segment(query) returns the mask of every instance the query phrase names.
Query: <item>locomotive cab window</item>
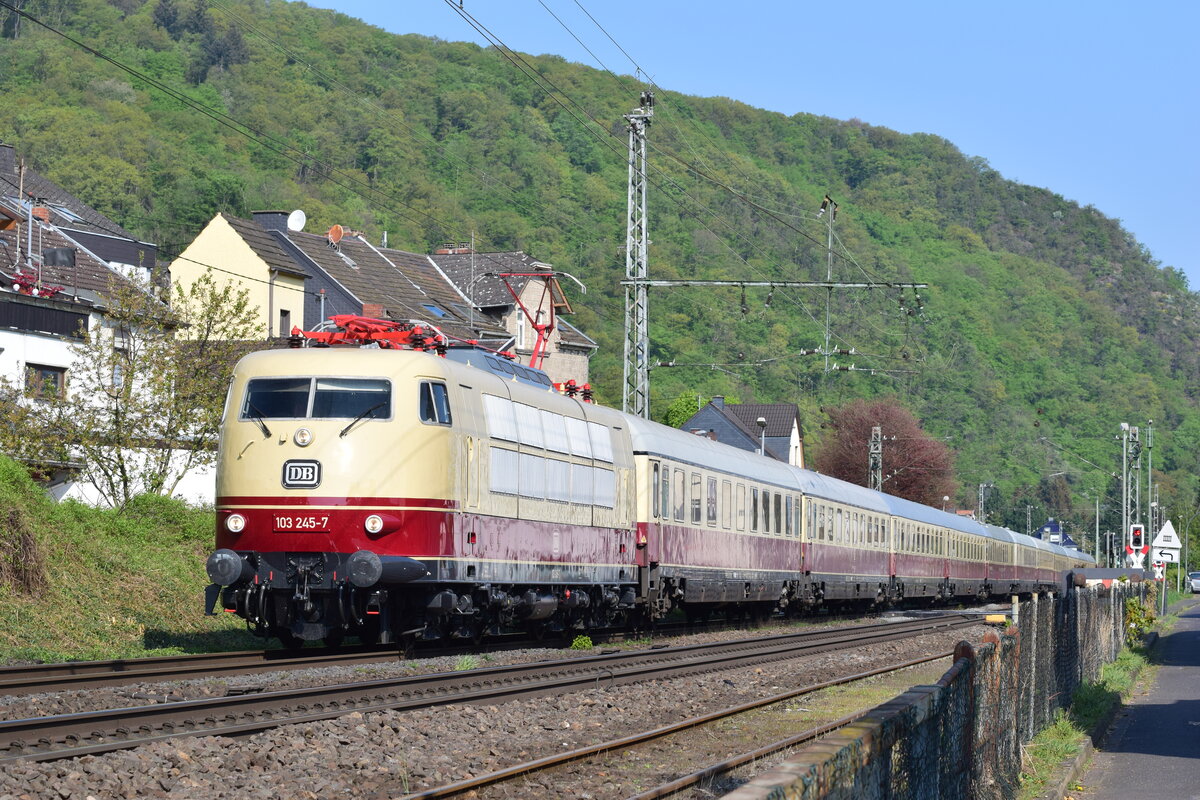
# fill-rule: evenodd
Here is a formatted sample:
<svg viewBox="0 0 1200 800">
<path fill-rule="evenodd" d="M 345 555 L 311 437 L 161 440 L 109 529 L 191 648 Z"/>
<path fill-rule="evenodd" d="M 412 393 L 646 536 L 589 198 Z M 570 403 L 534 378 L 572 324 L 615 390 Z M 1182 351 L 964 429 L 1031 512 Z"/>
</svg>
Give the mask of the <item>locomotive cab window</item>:
<svg viewBox="0 0 1200 800">
<path fill-rule="evenodd" d="M 447 425 L 451 424 L 451 416 L 447 388 L 444 384 L 433 382 L 421 382 L 419 391 L 420 419 L 424 423 Z"/>
<path fill-rule="evenodd" d="M 391 417 L 391 386 L 389 381 L 382 379 L 350 378 L 256 378 L 248 382 L 239 419 L 351 419 L 360 418 L 385 419 Z"/>
</svg>

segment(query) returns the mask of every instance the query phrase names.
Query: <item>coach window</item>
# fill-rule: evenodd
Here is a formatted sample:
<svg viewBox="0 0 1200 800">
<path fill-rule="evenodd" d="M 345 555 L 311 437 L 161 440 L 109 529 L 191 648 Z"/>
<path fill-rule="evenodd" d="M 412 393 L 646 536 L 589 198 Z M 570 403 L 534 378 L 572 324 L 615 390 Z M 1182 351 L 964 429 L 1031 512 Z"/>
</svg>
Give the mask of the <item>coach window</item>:
<svg viewBox="0 0 1200 800">
<path fill-rule="evenodd" d="M 717 480 L 714 476 L 707 479 L 707 523 L 710 525 L 715 525 L 717 521 Z"/>
<path fill-rule="evenodd" d="M 698 524 L 701 520 L 701 504 L 702 500 L 701 495 L 701 476 L 697 473 L 691 473 L 690 497 L 691 505 L 691 521 Z"/>
<path fill-rule="evenodd" d="M 775 534 L 783 534 L 782 507 L 783 509 L 782 495 L 777 492 L 774 496 L 774 508 L 775 530 Z"/>
<path fill-rule="evenodd" d="M 786 524 L 785 535 L 789 537 L 793 535 L 793 497 L 788 495 L 785 502 L 786 510 Z M 795 529 L 798 530 L 798 524 Z"/>
<path fill-rule="evenodd" d="M 667 519 L 670 517 L 670 500 L 669 467 L 663 465 L 661 473 L 661 519 Z"/>
<path fill-rule="evenodd" d="M 422 422 L 430 424 L 451 425 L 451 416 L 447 388 L 445 384 L 432 382 L 421 382 L 420 387 L 420 417 Z"/>
<path fill-rule="evenodd" d="M 745 530 L 746 518 L 746 485 L 738 483 L 736 489 L 736 501 L 737 505 L 736 518 L 736 528 L 739 532 Z"/>
<path fill-rule="evenodd" d="M 660 466 L 658 462 L 652 462 L 652 479 L 651 483 L 652 491 L 652 496 L 650 513 L 652 517 L 659 517 L 661 492 L 660 483 Z"/>
<path fill-rule="evenodd" d="M 762 492 L 762 531 L 767 534 L 771 534 L 770 492 L 764 489 Z"/>
<path fill-rule="evenodd" d="M 687 497 L 686 495 L 685 472 L 681 469 L 675 469 L 673 473 L 673 484 L 672 488 L 674 500 L 674 519 L 677 521 L 684 521 L 685 517 Z"/>
<path fill-rule="evenodd" d="M 751 487 L 750 492 L 750 531 L 758 531 L 758 514 L 759 490 L 755 487 Z"/>
<path fill-rule="evenodd" d="M 732 492 L 732 485 L 730 481 L 726 480 L 722 482 L 722 488 L 720 504 L 721 508 L 722 527 L 727 530 L 732 529 L 732 504 L 731 500 Z"/>
</svg>

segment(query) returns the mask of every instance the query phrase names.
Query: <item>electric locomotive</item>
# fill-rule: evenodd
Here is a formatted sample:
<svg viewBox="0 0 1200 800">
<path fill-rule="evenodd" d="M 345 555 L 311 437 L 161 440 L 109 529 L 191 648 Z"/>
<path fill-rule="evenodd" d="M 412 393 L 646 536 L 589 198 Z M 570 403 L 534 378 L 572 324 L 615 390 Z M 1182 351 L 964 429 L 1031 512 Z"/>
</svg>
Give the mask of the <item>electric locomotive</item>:
<svg viewBox="0 0 1200 800">
<path fill-rule="evenodd" d="M 476 638 L 501 628 L 526 627 L 538 634 L 554 616 L 556 625 L 612 626 L 634 608 L 637 580 L 632 468 L 626 421 L 618 412 L 558 393 L 544 374 L 478 349 L 451 350 L 445 355 L 404 349 L 311 347 L 251 353 L 236 366 L 225 411 L 217 471 L 217 548 L 206 564 L 225 610 L 243 616 L 260 635 L 278 637 L 290 646 L 318 638 L 334 645 L 347 633 L 382 642 L 404 632 L 427 638 L 447 636 Z"/>
</svg>

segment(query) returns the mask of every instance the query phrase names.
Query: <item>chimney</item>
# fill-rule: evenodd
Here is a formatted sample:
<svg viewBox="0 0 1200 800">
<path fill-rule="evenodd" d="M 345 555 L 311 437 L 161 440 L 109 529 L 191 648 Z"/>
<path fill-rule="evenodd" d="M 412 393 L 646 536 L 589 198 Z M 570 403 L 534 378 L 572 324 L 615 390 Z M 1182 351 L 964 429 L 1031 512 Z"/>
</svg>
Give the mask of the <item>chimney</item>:
<svg viewBox="0 0 1200 800">
<path fill-rule="evenodd" d="M 31 215 L 45 223 L 50 223 L 50 216 L 49 209 L 43 206 L 36 206 L 32 208 Z"/>
<path fill-rule="evenodd" d="M 473 252 L 469 243 L 447 243 L 434 251 L 434 255 L 446 255 L 469 254 Z"/>
<path fill-rule="evenodd" d="M 264 229 L 270 231 L 274 231 L 287 232 L 287 223 L 289 212 L 277 210 L 266 210 L 264 211 L 253 211 L 252 215 L 255 221 Z"/>
<path fill-rule="evenodd" d="M 364 303 L 362 307 L 362 316 L 374 319 L 382 319 L 384 315 L 384 306 L 380 303 Z"/>
<path fill-rule="evenodd" d="M 725 408 L 725 400 L 724 396 L 715 396 L 710 401 L 712 405 L 718 408 Z"/>
</svg>

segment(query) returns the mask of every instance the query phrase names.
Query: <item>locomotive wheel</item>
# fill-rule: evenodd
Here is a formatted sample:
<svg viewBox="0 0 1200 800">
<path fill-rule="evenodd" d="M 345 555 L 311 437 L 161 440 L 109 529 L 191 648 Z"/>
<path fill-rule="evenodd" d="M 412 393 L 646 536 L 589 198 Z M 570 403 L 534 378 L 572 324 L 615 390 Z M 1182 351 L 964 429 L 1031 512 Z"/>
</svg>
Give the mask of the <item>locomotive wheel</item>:
<svg viewBox="0 0 1200 800">
<path fill-rule="evenodd" d="M 328 631 L 323 639 L 324 646 L 331 649 L 335 649 L 340 648 L 343 644 L 345 636 L 344 630 L 340 628 L 336 628 Z"/>
<path fill-rule="evenodd" d="M 280 641 L 283 649 L 290 651 L 298 650 L 302 648 L 304 644 L 304 640 L 297 636 L 287 629 L 278 628 L 274 630 L 274 634 Z"/>
</svg>

